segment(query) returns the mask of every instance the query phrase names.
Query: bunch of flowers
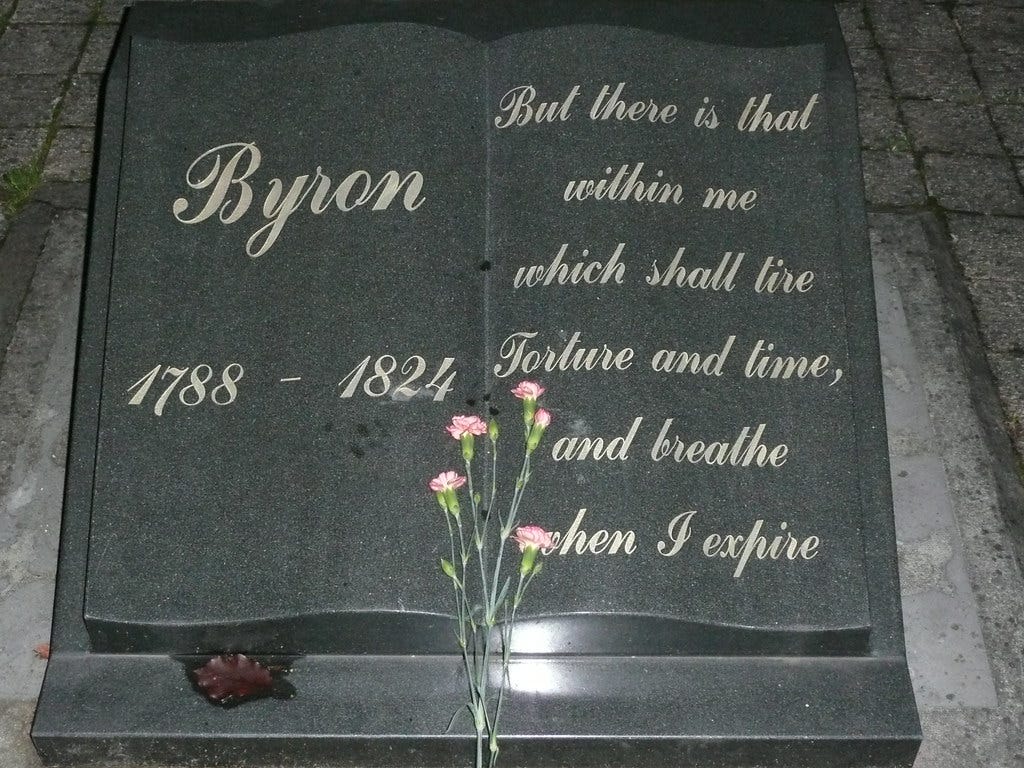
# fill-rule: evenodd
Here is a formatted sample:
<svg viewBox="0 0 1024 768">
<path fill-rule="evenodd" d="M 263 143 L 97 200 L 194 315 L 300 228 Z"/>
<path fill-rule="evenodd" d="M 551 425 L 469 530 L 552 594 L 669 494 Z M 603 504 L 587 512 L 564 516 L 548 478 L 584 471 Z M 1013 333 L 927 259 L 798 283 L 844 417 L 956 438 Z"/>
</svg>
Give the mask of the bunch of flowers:
<svg viewBox="0 0 1024 768">
<path fill-rule="evenodd" d="M 512 498 L 503 511 L 498 506 L 497 462 L 500 427 L 493 418 L 488 423 L 474 415 L 455 415 L 446 430 L 460 444 L 465 474 L 452 470 L 442 472 L 429 482 L 447 523 L 450 545 L 450 558 L 441 558 L 441 569 L 452 585 L 455 607 L 455 632 L 468 681 L 469 699 L 466 705 L 473 719 L 476 735 L 476 768 L 483 768 L 486 742 L 487 764 L 493 768 L 499 755 L 498 728 L 508 677 L 512 635 L 517 613 L 532 580 L 543 569 L 538 554 L 554 545 L 551 534 L 537 525 L 520 525 L 520 506 L 531 475 L 531 459 L 553 417 L 537 403 L 546 390 L 537 382 L 523 381 L 511 391 L 523 403 L 523 458 Z M 490 486 L 488 503 L 484 507 L 482 495 L 473 487 L 473 464 L 476 453 L 476 438 L 488 435 L 490 459 Z M 520 555 L 515 591 L 511 590 L 514 576 L 501 574 L 506 545 L 511 540 L 517 543 Z M 497 692 L 488 689 L 489 673 L 500 643 L 501 674 Z M 460 501 L 460 490 L 465 487 L 469 502 L 468 521 Z M 496 540 L 492 542 L 488 537 L 492 519 L 498 523 Z"/>
</svg>

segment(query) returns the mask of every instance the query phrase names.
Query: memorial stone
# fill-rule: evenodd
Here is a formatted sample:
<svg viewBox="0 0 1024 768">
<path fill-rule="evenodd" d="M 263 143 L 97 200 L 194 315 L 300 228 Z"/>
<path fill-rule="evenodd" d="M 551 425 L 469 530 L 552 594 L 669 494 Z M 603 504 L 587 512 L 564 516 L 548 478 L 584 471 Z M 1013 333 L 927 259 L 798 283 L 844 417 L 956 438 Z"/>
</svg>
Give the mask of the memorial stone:
<svg viewBox="0 0 1024 768">
<path fill-rule="evenodd" d="M 531 521 L 557 532 L 542 578 L 516 628 L 502 756 L 514 765 L 911 765 L 921 737 L 903 644 L 879 359 L 851 70 L 831 4 L 802 2 L 420 1 L 373 3 L 306 1 L 275 4 L 139 2 L 129 11 L 106 76 L 71 433 L 52 653 L 32 736 L 47 761 L 126 758 L 246 763 L 311 760 L 353 765 L 454 765 L 468 755 L 471 725 L 447 722 L 465 695 L 446 590 L 436 565 L 448 542 L 425 482 L 453 460 L 443 427 L 453 413 L 494 414 L 513 436 L 520 416 L 509 390 L 524 379 L 542 382 L 553 417 L 524 504 Z M 289 699 L 269 698 L 226 710 L 209 706 L 189 687 L 185 667 L 228 651 L 290 660 Z M 508 487 L 516 467 L 501 461 L 498 480 Z"/>
</svg>

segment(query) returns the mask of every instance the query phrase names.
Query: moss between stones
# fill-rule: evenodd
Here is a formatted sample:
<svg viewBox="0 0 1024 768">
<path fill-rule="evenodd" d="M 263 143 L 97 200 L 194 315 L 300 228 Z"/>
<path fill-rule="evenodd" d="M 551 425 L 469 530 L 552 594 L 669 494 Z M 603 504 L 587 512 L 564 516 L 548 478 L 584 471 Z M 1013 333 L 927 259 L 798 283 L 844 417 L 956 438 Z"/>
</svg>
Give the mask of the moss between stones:
<svg viewBox="0 0 1024 768">
<path fill-rule="evenodd" d="M 41 180 L 42 174 L 42 167 L 38 156 L 25 165 L 9 169 L 0 179 L 0 204 L 5 215 L 10 219 L 30 200 Z"/>
<path fill-rule="evenodd" d="M 100 17 L 102 0 L 93 0 L 91 11 L 85 25 L 85 30 L 74 65 L 65 77 L 61 85 L 60 97 L 54 107 L 43 142 L 33 159 L 23 165 L 10 169 L 0 177 L 0 206 L 8 219 L 12 218 L 32 197 L 42 180 L 43 169 L 59 127 L 59 120 L 73 76 L 77 69 L 93 31 Z M 0 17 L 0 36 L 6 28 L 9 21 L 17 9 L 18 4 L 16 0 L 5 16 Z"/>
</svg>

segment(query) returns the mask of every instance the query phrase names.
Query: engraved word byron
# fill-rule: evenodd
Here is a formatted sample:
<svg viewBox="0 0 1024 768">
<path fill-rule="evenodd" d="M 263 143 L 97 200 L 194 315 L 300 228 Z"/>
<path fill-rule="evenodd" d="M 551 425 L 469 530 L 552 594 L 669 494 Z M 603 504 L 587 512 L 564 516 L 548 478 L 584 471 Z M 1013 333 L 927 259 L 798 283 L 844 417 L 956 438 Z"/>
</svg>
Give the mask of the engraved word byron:
<svg viewBox="0 0 1024 768">
<path fill-rule="evenodd" d="M 289 217 L 308 201 L 312 214 L 321 215 L 333 206 L 341 212 L 348 212 L 368 205 L 371 211 L 387 211 L 401 192 L 401 206 L 407 211 L 415 211 L 425 201 L 422 192 L 424 181 L 423 173 L 413 170 L 402 177 L 397 171 L 389 170 L 375 180 L 367 170 L 353 170 L 332 189 L 332 181 L 318 165 L 312 178 L 307 174 L 297 176 L 288 186 L 279 178 L 271 178 L 261 211 L 265 224 L 253 232 L 246 244 L 246 252 L 253 259 L 265 254 L 276 242 Z M 187 169 L 184 180 L 191 189 L 206 191 L 208 196 L 199 211 L 189 214 L 190 202 L 186 197 L 178 197 L 171 206 L 175 219 L 184 224 L 199 224 L 215 214 L 225 226 L 237 222 L 249 212 L 254 198 L 253 188 L 248 180 L 262 164 L 262 154 L 254 142 L 235 142 L 216 146 L 200 154 Z"/>
</svg>

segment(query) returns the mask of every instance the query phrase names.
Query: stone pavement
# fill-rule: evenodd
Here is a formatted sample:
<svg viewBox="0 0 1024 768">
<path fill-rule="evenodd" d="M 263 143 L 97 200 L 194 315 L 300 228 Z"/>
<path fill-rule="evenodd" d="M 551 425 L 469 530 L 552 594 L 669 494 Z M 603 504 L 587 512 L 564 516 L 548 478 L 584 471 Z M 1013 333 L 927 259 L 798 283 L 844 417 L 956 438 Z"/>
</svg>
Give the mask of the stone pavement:
<svg viewBox="0 0 1024 768">
<path fill-rule="evenodd" d="M 926 734 L 918 768 L 1021 768 L 1024 763 L 1024 625 L 1022 453 L 1024 449 L 1024 0 L 922 2 L 918 0 L 847 0 L 836 4 L 856 74 L 881 336 L 909 657 Z M 123 0 L 0 0 L 0 168 L 6 212 L 0 215 L 0 768 L 37 766 L 27 732 L 44 664 L 31 649 L 47 639 L 60 511 L 60 499 L 97 91 Z"/>
<path fill-rule="evenodd" d="M 980 332 L 980 346 L 970 339 L 976 372 L 975 398 L 979 400 L 988 435 L 1002 461 L 1016 461 L 1019 472 L 1000 481 L 1007 501 L 1006 511 L 1019 547 L 1024 540 L 1024 500 L 1018 495 L 1024 449 L 1024 0 L 957 2 L 872 0 L 836 4 L 857 78 L 867 200 L 878 210 L 931 212 L 953 251 L 947 267 L 947 287 L 970 305 L 975 322 L 967 335 Z M 1005 437 L 1015 442 L 1016 460 Z"/>
</svg>

